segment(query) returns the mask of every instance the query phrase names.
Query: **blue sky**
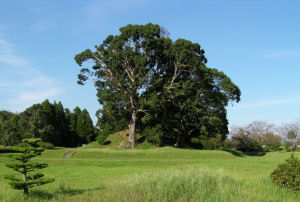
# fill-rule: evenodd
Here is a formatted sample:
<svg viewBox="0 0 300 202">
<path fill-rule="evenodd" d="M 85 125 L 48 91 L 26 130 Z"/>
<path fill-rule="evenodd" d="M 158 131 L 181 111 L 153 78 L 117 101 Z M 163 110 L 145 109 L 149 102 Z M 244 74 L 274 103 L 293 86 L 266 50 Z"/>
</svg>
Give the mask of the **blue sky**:
<svg viewBox="0 0 300 202">
<path fill-rule="evenodd" d="M 242 92 L 241 102 L 228 107 L 228 117 L 230 125 L 241 125 L 256 121 L 266 121 L 271 123 L 278 124 L 299 120 L 300 116 L 300 28 L 299 24 L 300 16 L 300 1 L 262 0 L 201 0 L 195 1 L 163 0 L 104 0 L 94 1 L 90 0 L 74 1 L 67 0 L 61 1 L 53 0 L 49 1 L 39 0 L 0 0 L 0 110 L 8 110 L 14 112 L 20 112 L 35 103 L 39 103 L 47 98 L 51 101 L 61 101 L 65 107 L 72 109 L 76 106 L 88 109 L 95 122 L 94 114 L 100 106 L 97 101 L 95 88 L 92 83 L 82 86 L 76 85 L 77 75 L 80 69 L 74 60 L 74 56 L 87 48 L 92 48 L 100 43 L 110 34 L 117 34 L 119 28 L 128 24 L 144 24 L 150 22 L 161 25 L 169 31 L 171 39 L 183 38 L 199 43 L 206 52 L 209 67 L 213 67 L 225 72 L 240 88 Z"/>
</svg>

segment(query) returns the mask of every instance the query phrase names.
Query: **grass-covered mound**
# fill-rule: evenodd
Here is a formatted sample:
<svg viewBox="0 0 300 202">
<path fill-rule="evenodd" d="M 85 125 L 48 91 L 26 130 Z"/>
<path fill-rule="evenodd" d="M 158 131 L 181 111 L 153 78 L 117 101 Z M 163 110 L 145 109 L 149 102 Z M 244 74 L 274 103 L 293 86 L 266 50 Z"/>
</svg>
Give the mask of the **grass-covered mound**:
<svg viewBox="0 0 300 202">
<path fill-rule="evenodd" d="M 30 190 L 28 199 L 24 198 L 21 192 L 9 188 L 7 181 L 3 178 L 5 174 L 14 174 L 12 170 L 6 167 L 5 163 L 9 160 L 4 154 L 0 154 L 0 201 L 85 201 L 130 201 L 143 201 L 144 196 L 148 200 L 154 197 L 153 201 L 164 201 L 156 198 L 165 199 L 169 197 L 178 201 L 184 201 L 188 193 L 192 193 L 192 197 L 196 198 L 201 196 L 206 199 L 201 201 L 241 201 L 245 202 L 266 201 L 300 201 L 300 192 L 295 192 L 276 186 L 270 178 L 270 173 L 291 155 L 285 152 L 274 152 L 261 156 L 240 156 L 230 152 L 201 150 L 179 149 L 168 147 L 136 150 L 116 148 L 82 148 L 64 148 L 53 150 L 46 150 L 41 156 L 33 157 L 32 161 L 49 163 L 49 167 L 43 170 L 45 175 L 55 177 L 55 182 Z M 63 158 L 64 154 L 70 150 L 74 151 L 70 158 Z M 204 181 L 208 186 L 198 190 Z M 182 187 L 187 190 L 175 194 Z M 295 157 L 300 157 L 300 153 L 295 152 Z M 156 195 L 147 195 L 155 191 Z M 225 189 L 220 189 L 221 185 Z"/>
<path fill-rule="evenodd" d="M 128 142 L 129 130 L 127 129 L 108 135 L 105 140 L 106 141 L 101 141 L 104 142 L 100 144 L 97 141 L 90 143 L 83 148 L 108 148 L 121 149 L 125 149 L 129 147 Z M 148 141 L 145 141 L 144 137 L 137 133 L 136 136 L 136 149 L 143 149 L 156 148 L 157 146 L 147 142 Z"/>
</svg>

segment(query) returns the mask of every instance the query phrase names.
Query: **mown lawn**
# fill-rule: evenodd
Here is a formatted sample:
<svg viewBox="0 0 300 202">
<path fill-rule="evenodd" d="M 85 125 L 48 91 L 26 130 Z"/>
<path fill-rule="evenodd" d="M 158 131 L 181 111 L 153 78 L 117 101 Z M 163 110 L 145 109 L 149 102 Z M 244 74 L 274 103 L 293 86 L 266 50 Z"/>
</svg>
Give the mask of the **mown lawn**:
<svg viewBox="0 0 300 202">
<path fill-rule="evenodd" d="M 49 163 L 49 167 L 42 171 L 46 176 L 55 178 L 55 182 L 39 187 L 31 189 L 29 198 L 24 198 L 21 191 L 14 190 L 9 187 L 2 175 L 14 173 L 11 169 L 5 167 L 5 162 L 9 160 L 4 154 L 0 155 L 0 201 L 121 201 L 187 201 L 259 201 L 300 201 L 300 193 L 291 191 L 275 186 L 270 179 L 270 174 L 277 166 L 289 157 L 290 153 L 282 152 L 267 153 L 263 156 L 236 156 L 226 151 L 214 151 L 179 149 L 168 147 L 161 148 L 128 150 L 124 149 L 102 148 L 87 148 L 65 148 L 45 151 L 42 156 L 34 158 L 36 161 Z M 65 153 L 70 150 L 75 151 L 69 159 L 62 158 Z M 296 157 L 300 158 L 300 153 L 296 153 Z"/>
</svg>

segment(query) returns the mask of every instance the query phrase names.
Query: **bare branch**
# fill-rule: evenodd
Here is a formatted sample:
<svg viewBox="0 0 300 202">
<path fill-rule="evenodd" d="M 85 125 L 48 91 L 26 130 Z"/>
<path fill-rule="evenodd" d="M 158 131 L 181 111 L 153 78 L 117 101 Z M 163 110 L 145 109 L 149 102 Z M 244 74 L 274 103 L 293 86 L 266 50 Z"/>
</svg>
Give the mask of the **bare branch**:
<svg viewBox="0 0 300 202">
<path fill-rule="evenodd" d="M 139 109 L 139 110 L 136 111 L 138 112 L 142 112 L 146 113 L 148 111 L 146 110 Z"/>
<path fill-rule="evenodd" d="M 180 72 L 179 70 L 178 72 L 178 64 L 175 64 L 175 70 L 170 83 L 169 86 L 166 87 L 167 91 L 170 92 L 170 89 L 174 87 L 173 86 L 175 79 L 179 76 Z"/>
</svg>

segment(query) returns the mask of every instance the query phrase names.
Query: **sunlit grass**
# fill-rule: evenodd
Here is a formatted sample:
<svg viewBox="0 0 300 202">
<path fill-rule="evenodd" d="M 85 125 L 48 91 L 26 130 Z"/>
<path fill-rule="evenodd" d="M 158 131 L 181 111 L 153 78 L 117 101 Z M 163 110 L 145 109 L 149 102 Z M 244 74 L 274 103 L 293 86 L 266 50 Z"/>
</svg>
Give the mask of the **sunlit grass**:
<svg viewBox="0 0 300 202">
<path fill-rule="evenodd" d="M 55 182 L 36 188 L 31 189 L 29 198 L 25 199 L 21 191 L 11 189 L 3 178 L 4 174 L 15 173 L 10 169 L 5 167 L 5 163 L 8 159 L 1 153 L 0 158 L 0 201 L 98 201 L 117 201 L 121 199 L 125 201 L 141 201 L 146 200 L 151 201 L 165 201 L 169 198 L 176 201 L 185 201 L 190 194 L 190 201 L 199 201 L 198 198 L 206 199 L 201 201 L 294 201 L 300 201 L 300 193 L 292 192 L 274 185 L 268 175 L 281 163 L 289 157 L 290 153 L 282 152 L 267 153 L 263 156 L 236 156 L 231 153 L 223 151 L 211 151 L 180 149 L 165 147 L 159 148 L 130 150 L 111 148 L 65 148 L 45 151 L 42 156 L 34 158 L 35 161 L 48 163 L 49 167 L 41 171 L 47 176 L 55 178 Z M 218 189 L 214 192 L 210 192 L 208 188 L 213 187 L 206 183 L 218 184 L 225 189 Z M 62 158 L 65 152 L 71 150 L 75 151 L 69 159 Z M 300 158 L 300 153 L 296 153 L 296 157 Z M 207 188 L 198 188 L 207 184 Z M 182 191 L 177 191 L 179 187 L 183 187 Z"/>
</svg>

